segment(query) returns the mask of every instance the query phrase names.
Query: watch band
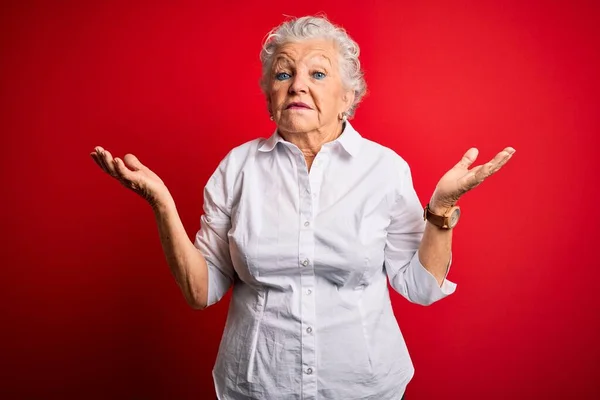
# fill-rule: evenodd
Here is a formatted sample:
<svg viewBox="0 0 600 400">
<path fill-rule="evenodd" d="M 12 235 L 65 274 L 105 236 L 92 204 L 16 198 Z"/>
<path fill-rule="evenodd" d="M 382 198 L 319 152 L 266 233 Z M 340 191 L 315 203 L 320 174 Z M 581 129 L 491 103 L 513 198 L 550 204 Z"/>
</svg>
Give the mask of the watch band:
<svg viewBox="0 0 600 400">
<path fill-rule="evenodd" d="M 433 213 L 430 209 L 428 203 L 424 209 L 423 219 L 429 221 L 434 225 L 442 229 L 450 229 L 449 222 L 449 216 L 445 215 L 438 215 Z"/>
</svg>

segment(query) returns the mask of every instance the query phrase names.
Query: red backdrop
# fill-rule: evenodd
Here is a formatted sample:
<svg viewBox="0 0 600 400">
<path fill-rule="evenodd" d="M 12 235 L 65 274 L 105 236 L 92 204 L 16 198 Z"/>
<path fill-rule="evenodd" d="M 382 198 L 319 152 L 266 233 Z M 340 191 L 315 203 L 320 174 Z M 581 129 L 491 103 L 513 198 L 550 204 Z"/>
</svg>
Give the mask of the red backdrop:
<svg viewBox="0 0 600 400">
<path fill-rule="evenodd" d="M 323 11 L 359 42 L 370 93 L 359 108 L 354 124 L 363 135 L 396 150 L 410 163 L 421 202 L 426 202 L 439 178 L 471 146 L 479 147 L 484 162 L 508 144 L 518 151 L 505 169 L 462 199 L 463 217 L 455 232 L 454 263 L 450 278 L 459 284 L 455 295 L 430 307 L 413 306 L 394 292 L 392 300 L 417 370 L 407 392 L 408 399 L 595 399 L 600 397 L 600 301 L 598 295 L 598 206 L 599 14 L 596 2 L 456 2 L 392 2 L 306 1 L 296 5 L 283 2 L 129 2 L 3 2 L 0 14 L 0 111 L 2 194 L 0 308 L 3 319 L 0 335 L 0 398 L 214 398 L 211 373 L 230 298 L 201 313 L 187 307 L 165 263 L 150 207 L 101 172 L 88 154 L 98 144 L 119 155 L 132 152 L 167 181 L 191 239 L 199 227 L 203 186 L 221 158 L 234 146 L 273 131 L 258 84 L 260 44 L 266 32 L 286 15 L 298 16 Z"/>
</svg>

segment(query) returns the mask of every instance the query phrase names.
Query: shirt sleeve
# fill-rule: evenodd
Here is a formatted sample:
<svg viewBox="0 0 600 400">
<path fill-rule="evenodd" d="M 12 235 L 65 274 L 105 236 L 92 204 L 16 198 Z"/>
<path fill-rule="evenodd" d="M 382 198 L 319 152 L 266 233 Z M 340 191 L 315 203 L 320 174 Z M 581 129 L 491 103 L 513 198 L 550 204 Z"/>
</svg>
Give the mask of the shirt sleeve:
<svg viewBox="0 0 600 400">
<path fill-rule="evenodd" d="M 414 189 L 410 169 L 404 160 L 400 159 L 398 167 L 400 178 L 395 190 L 395 202 L 393 206 L 391 222 L 388 228 L 385 250 L 385 267 L 391 286 L 400 294 L 411 302 L 423 305 L 429 305 L 453 293 L 456 288 L 456 284 L 445 279 L 440 287 L 435 277 L 420 263 L 418 250 L 425 227 L 425 222 L 423 218 L 423 209 Z M 446 277 L 449 271 L 451 260 L 447 266 Z"/>
<path fill-rule="evenodd" d="M 206 260 L 208 268 L 208 299 L 207 306 L 214 304 L 220 300 L 232 285 L 234 277 L 234 270 L 230 254 L 228 237 L 228 233 L 231 227 L 231 210 L 233 183 L 234 177 L 231 156 L 229 153 L 221 162 L 205 186 L 204 193 L 203 214 L 200 219 L 200 228 L 195 236 L 194 246 L 200 250 Z"/>
</svg>

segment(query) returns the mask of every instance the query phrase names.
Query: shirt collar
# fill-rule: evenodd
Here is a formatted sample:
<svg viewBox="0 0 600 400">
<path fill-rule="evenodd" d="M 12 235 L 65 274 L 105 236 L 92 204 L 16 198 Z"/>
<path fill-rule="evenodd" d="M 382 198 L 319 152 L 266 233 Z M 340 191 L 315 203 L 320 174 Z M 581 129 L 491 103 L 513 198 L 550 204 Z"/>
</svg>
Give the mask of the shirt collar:
<svg viewBox="0 0 600 400">
<path fill-rule="evenodd" d="M 333 143 L 338 142 L 344 149 L 347 153 L 354 157 L 358 154 L 360 150 L 362 137 L 353 127 L 349 121 L 346 121 L 344 130 L 342 133 Z M 276 128 L 274 132 L 257 150 L 264 152 L 269 152 L 273 150 L 279 142 L 285 142 L 285 140 L 281 137 Z"/>
<path fill-rule="evenodd" d="M 346 121 L 344 130 L 340 136 L 335 140 L 340 143 L 347 153 L 354 157 L 359 153 L 361 147 L 362 137 L 353 127 L 349 121 Z"/>
</svg>

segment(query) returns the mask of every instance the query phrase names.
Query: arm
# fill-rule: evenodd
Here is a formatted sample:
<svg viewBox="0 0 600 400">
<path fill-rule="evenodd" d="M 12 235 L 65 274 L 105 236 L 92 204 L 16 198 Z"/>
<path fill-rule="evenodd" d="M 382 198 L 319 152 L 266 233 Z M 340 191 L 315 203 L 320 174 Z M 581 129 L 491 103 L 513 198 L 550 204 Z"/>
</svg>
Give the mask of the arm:
<svg viewBox="0 0 600 400">
<path fill-rule="evenodd" d="M 190 241 L 180 219 L 171 196 L 166 196 L 153 207 L 158 227 L 161 242 L 168 264 L 175 279 L 188 303 L 195 309 L 203 309 L 219 301 L 233 284 L 234 270 L 229 249 L 228 234 L 231 227 L 230 211 L 231 207 L 231 193 L 235 172 L 231 165 L 231 158 L 227 156 L 211 176 L 204 189 L 203 215 L 200 219 L 201 226 L 197 232 L 194 242 Z"/>
<path fill-rule="evenodd" d="M 156 222 L 162 247 L 169 267 L 188 304 L 195 309 L 205 309 L 208 302 L 208 267 L 205 258 L 189 239 L 178 213 L 173 199 L 169 198 L 168 200 L 162 201 L 153 207 Z"/>
<path fill-rule="evenodd" d="M 190 241 L 179 216 L 173 199 L 163 181 L 152 171 L 131 154 L 127 154 L 123 159 L 113 158 L 109 152 L 98 146 L 90 155 L 99 167 L 126 187 L 139 195 L 150 204 L 153 209 L 163 250 L 170 269 L 187 302 L 195 309 L 202 309 L 218 301 L 231 286 L 234 274 L 228 248 L 227 233 L 231 225 L 228 210 L 230 206 L 231 170 L 227 168 L 227 159 L 223 160 L 205 187 L 204 196 L 204 214 L 201 219 L 201 228 L 198 232 L 194 244 Z"/>
<path fill-rule="evenodd" d="M 460 197 L 483 182 L 487 178 L 499 170 L 511 157 L 515 150 L 509 147 L 496 155 L 494 159 L 485 164 L 468 169 L 477 158 L 478 152 L 475 148 L 468 150 L 459 162 L 441 178 L 431 199 L 430 208 L 434 214 L 442 215 L 451 207 L 455 205 Z M 448 269 L 451 258 L 452 229 L 441 229 L 427 221 L 423 237 L 419 247 L 419 259 L 421 263 L 436 279 L 439 285 L 442 286 Z"/>
<path fill-rule="evenodd" d="M 425 224 L 422 217 L 422 207 L 413 186 L 409 167 L 404 161 L 398 158 L 397 169 L 399 173 L 395 194 L 395 202 L 392 206 L 392 218 L 387 230 L 387 237 L 385 251 L 385 268 L 392 288 L 411 302 L 422 305 L 429 305 L 455 292 L 456 285 L 448 280 L 444 279 L 449 268 L 451 236 L 447 236 L 444 241 L 434 235 L 439 232 L 427 232 L 436 226 L 428 227 L 429 223 Z M 441 283 L 424 264 L 434 256 L 439 258 L 440 271 L 443 282 Z M 442 247 L 443 252 L 436 252 L 436 244 Z M 424 259 L 420 254 L 422 250 L 425 254 Z"/>
<path fill-rule="evenodd" d="M 447 274 L 451 258 L 452 234 L 452 229 L 440 229 L 427 221 L 421 242 L 419 246 L 419 261 L 435 278 L 441 287 Z M 444 213 L 441 211 L 431 207 L 431 211 L 439 215 Z"/>
</svg>

